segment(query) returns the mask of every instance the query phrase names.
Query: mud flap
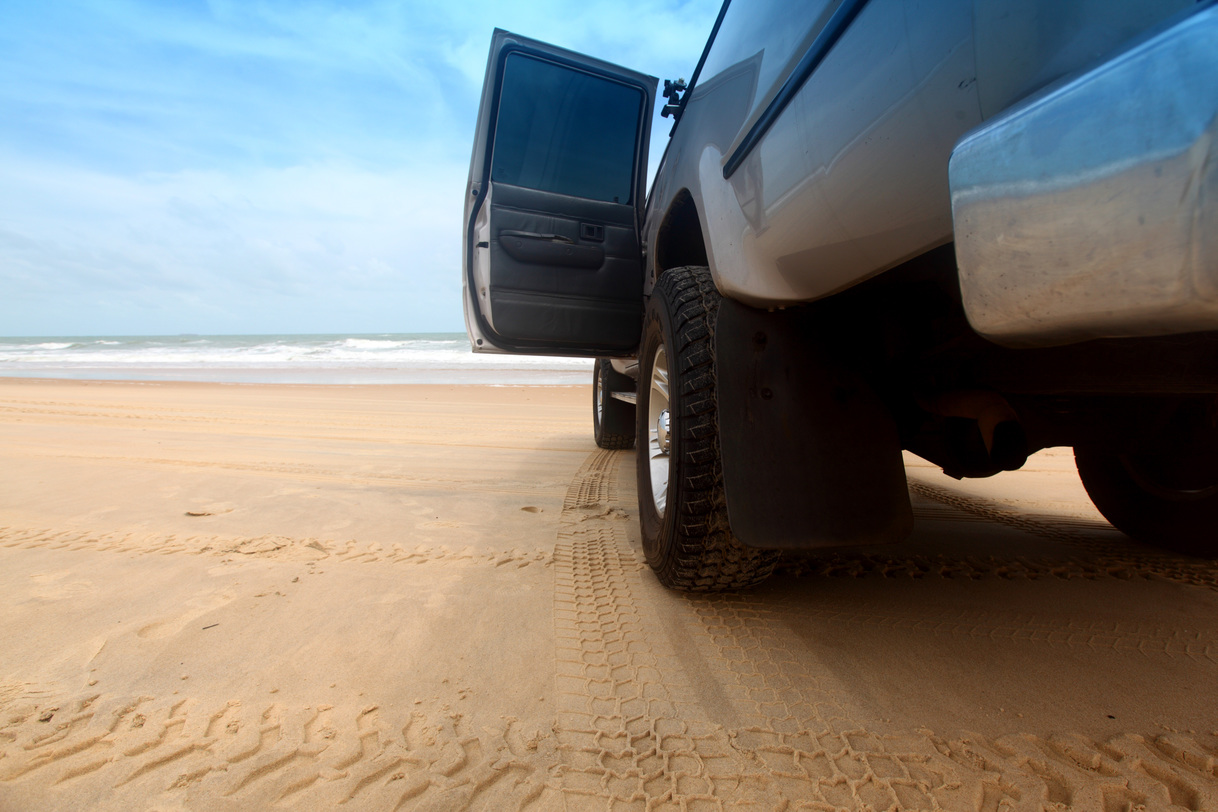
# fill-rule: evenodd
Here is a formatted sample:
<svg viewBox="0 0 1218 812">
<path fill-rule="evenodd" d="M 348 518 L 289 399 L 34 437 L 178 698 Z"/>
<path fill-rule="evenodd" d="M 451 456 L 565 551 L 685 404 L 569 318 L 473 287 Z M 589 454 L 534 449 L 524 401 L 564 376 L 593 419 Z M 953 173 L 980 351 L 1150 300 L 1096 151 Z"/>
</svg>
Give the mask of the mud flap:
<svg viewBox="0 0 1218 812">
<path fill-rule="evenodd" d="M 871 387 L 833 352 L 831 340 L 818 334 L 814 321 L 803 311 L 794 309 L 769 313 L 724 299 L 720 307 L 715 334 L 716 386 L 724 483 L 729 521 L 734 535 L 745 545 L 774 549 L 802 549 L 899 541 L 910 533 L 913 522 L 896 424 Z"/>
</svg>

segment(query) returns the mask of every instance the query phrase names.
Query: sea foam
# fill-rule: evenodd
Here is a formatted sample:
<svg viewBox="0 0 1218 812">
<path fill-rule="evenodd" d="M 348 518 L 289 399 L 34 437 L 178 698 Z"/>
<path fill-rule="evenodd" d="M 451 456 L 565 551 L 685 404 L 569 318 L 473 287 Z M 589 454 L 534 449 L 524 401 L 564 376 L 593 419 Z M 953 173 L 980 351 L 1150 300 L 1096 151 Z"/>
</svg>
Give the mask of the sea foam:
<svg viewBox="0 0 1218 812">
<path fill-rule="evenodd" d="M 0 375 L 42 377 L 256 381 L 261 382 L 359 382 L 496 383 L 585 383 L 590 381 L 591 360 L 586 358 L 474 354 L 464 334 L 375 334 L 371 335 L 143 336 L 0 338 Z"/>
</svg>

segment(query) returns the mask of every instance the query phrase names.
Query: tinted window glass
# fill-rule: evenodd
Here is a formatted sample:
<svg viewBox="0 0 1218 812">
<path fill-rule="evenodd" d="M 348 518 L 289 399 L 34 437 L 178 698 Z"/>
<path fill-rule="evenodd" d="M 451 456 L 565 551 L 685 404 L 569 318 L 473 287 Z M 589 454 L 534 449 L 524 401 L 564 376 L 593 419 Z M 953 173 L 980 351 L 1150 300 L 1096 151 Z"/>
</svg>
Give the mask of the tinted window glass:
<svg viewBox="0 0 1218 812">
<path fill-rule="evenodd" d="M 630 203 L 635 152 L 643 96 L 639 89 L 513 52 L 506 61 L 491 169 L 493 181 L 601 201 Z"/>
</svg>

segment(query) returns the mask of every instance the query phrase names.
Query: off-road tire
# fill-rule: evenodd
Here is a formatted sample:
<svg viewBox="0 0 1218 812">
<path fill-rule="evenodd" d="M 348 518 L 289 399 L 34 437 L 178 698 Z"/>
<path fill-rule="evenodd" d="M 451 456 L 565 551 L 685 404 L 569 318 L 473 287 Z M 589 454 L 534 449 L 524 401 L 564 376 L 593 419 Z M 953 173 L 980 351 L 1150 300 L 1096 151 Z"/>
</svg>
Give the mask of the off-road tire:
<svg viewBox="0 0 1218 812">
<path fill-rule="evenodd" d="M 633 448 L 635 441 L 635 406 L 612 397 L 610 393 L 629 391 L 633 388 L 633 382 L 629 377 L 614 370 L 609 360 L 597 358 L 593 370 L 593 422 L 595 443 L 602 449 L 623 450 Z"/>
<path fill-rule="evenodd" d="M 706 267 L 682 267 L 666 271 L 657 284 L 645 309 L 638 387 L 636 455 L 641 525 L 645 558 L 663 585 L 683 591 L 718 591 L 742 589 L 756 585 L 771 575 L 778 560 L 778 552 L 747 547 L 731 536 L 726 509 L 718 433 L 714 355 L 714 330 L 721 298 Z M 669 371 L 670 452 L 666 506 L 661 517 L 652 494 L 649 448 L 648 402 L 656 349 L 663 343 Z"/>
<path fill-rule="evenodd" d="M 1137 458 L 1097 448 L 1079 447 L 1074 449 L 1076 465 L 1082 482 L 1094 505 L 1112 525 L 1137 541 L 1188 555 L 1211 559 L 1218 558 L 1218 485 L 1192 492 L 1177 491 L 1154 485 L 1140 469 Z"/>
</svg>

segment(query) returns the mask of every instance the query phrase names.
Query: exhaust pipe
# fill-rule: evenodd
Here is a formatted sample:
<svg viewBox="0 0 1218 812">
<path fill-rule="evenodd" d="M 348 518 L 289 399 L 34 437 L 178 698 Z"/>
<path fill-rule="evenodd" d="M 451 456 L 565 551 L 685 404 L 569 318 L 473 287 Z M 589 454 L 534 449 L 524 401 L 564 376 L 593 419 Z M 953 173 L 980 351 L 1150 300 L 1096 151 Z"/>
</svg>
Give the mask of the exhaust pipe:
<svg viewBox="0 0 1218 812">
<path fill-rule="evenodd" d="M 974 421 L 980 433 L 990 460 L 998 470 L 1015 470 L 1023 466 L 1029 455 L 1029 445 L 1026 432 L 1017 414 L 1007 401 L 998 393 L 986 390 L 956 390 L 918 398 L 919 405 L 925 410 L 933 414 L 950 418 L 962 418 Z"/>
</svg>

